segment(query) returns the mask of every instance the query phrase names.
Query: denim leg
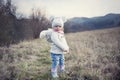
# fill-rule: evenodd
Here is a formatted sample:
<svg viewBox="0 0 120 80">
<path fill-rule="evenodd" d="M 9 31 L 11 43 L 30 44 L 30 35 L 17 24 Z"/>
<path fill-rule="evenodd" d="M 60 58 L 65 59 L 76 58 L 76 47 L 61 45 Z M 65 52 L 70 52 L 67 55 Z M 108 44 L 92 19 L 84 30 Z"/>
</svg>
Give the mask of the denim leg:
<svg viewBox="0 0 120 80">
<path fill-rule="evenodd" d="M 64 66 L 65 60 L 63 53 L 62 55 L 61 53 L 59 61 L 60 71 L 64 71 L 65 69 L 65 64 Z"/>
<path fill-rule="evenodd" d="M 59 56 L 57 54 L 51 53 L 52 61 L 52 67 L 51 72 L 53 77 L 58 77 L 57 72 L 57 68 L 59 64 Z"/>
</svg>

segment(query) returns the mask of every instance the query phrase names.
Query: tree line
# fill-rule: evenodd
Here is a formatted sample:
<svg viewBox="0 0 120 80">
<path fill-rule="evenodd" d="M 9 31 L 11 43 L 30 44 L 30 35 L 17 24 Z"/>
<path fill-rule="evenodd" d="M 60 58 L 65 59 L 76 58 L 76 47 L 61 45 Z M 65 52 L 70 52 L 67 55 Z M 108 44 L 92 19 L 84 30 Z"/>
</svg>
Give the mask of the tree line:
<svg viewBox="0 0 120 80">
<path fill-rule="evenodd" d="M 34 39 L 39 37 L 39 33 L 44 29 L 47 29 L 51 25 L 49 20 L 47 19 L 46 14 L 39 9 L 35 9 L 31 10 L 31 14 L 29 18 L 23 17 L 19 17 L 18 19 L 16 12 L 16 6 L 14 6 L 14 3 L 13 5 L 11 0 L 0 0 L 0 46 L 8 46 L 13 43 L 17 43 L 22 40 Z"/>
</svg>

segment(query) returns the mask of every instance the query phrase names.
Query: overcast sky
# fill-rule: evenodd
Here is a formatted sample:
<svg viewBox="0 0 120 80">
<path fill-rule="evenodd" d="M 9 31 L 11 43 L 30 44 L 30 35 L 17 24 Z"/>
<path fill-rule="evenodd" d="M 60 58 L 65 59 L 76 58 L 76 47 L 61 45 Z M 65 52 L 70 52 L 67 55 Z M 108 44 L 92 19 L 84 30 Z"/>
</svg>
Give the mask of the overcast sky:
<svg viewBox="0 0 120 80">
<path fill-rule="evenodd" d="M 62 16 L 70 18 L 73 17 L 90 17 L 99 16 L 103 16 L 109 13 L 120 13 L 120 0 L 12 0 L 15 5 L 16 5 L 18 9 L 17 8 L 17 12 L 23 13 L 23 14 L 28 16 L 29 15 L 30 15 L 32 8 L 40 8 L 46 11 L 49 16 L 55 16 L 57 17 Z"/>
</svg>

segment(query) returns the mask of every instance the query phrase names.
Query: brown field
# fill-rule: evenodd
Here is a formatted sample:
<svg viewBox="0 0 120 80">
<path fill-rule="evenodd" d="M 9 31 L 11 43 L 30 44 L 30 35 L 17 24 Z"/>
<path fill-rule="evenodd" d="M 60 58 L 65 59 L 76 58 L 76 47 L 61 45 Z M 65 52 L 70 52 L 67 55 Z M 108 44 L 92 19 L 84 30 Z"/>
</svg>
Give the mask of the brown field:
<svg viewBox="0 0 120 80">
<path fill-rule="evenodd" d="M 70 73 L 62 75 L 60 79 L 58 80 L 120 80 L 120 28 L 111 28 L 109 29 L 99 30 L 80 32 L 76 33 L 72 33 L 66 34 L 66 38 L 70 47 L 70 54 L 67 54 L 65 55 L 66 59 L 66 70 Z M 4 47 L 0 47 L 0 80 L 51 80 L 50 74 L 51 60 L 49 51 L 50 47 L 49 43 L 45 40 L 35 39 L 37 40 L 28 41 L 24 41 L 18 44 L 11 45 L 9 48 Z"/>
</svg>

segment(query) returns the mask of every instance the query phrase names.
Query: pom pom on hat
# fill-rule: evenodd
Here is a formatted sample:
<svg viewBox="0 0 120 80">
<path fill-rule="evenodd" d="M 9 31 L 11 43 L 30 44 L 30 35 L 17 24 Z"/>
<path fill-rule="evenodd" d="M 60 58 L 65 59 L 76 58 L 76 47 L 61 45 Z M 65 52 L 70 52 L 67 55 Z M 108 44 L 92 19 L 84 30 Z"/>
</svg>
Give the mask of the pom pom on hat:
<svg viewBox="0 0 120 80">
<path fill-rule="evenodd" d="M 63 18 L 61 18 L 57 17 L 59 18 L 54 18 L 52 22 L 52 27 L 59 26 L 64 27 L 64 23 L 62 19 Z"/>
</svg>

